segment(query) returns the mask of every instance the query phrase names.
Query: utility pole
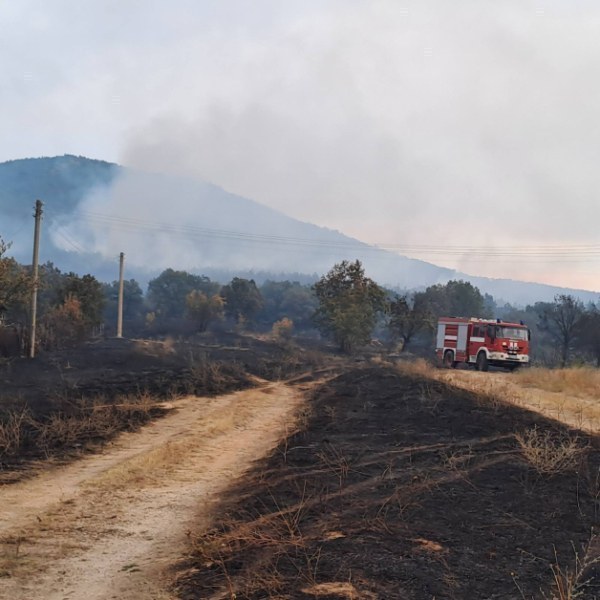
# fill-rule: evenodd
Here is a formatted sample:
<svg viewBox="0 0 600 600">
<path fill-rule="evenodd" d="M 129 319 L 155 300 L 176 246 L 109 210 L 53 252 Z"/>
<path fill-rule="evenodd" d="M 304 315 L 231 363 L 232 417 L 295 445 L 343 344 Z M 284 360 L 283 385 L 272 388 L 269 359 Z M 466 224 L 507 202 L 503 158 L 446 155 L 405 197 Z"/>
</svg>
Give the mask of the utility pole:
<svg viewBox="0 0 600 600">
<path fill-rule="evenodd" d="M 39 252 L 40 230 L 43 204 L 39 199 L 36 200 L 34 217 L 35 219 L 34 240 L 32 266 L 32 285 L 31 308 L 30 344 L 29 354 L 30 358 L 34 358 L 35 354 L 36 329 L 37 309 L 38 273 Z"/>
<path fill-rule="evenodd" d="M 118 304 L 117 327 L 117 338 L 122 338 L 123 309 L 124 275 L 124 253 L 122 252 L 120 253 L 119 282 Z"/>
</svg>

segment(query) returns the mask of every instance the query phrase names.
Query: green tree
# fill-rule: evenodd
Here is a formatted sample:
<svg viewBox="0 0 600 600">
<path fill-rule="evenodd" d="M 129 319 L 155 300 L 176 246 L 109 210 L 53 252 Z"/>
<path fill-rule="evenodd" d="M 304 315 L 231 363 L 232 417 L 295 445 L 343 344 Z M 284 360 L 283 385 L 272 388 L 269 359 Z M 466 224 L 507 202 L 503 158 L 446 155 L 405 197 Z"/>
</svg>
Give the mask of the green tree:
<svg viewBox="0 0 600 600">
<path fill-rule="evenodd" d="M 259 288 L 263 299 L 263 306 L 257 317 L 258 322 L 267 326 L 287 317 L 293 321 L 296 330 L 309 329 L 313 327 L 312 317 L 317 307 L 317 300 L 314 291 L 310 286 L 301 284 L 297 282 L 283 281 L 279 282 L 267 281 Z"/>
<path fill-rule="evenodd" d="M 554 303 L 547 305 L 540 315 L 539 328 L 549 333 L 559 346 L 560 351 L 561 365 L 563 368 L 568 362 L 573 344 L 577 339 L 581 331 L 581 327 L 583 323 L 584 310 L 583 303 L 570 295 L 560 294 L 555 296 Z"/>
<path fill-rule="evenodd" d="M 31 280 L 24 268 L 12 258 L 5 255 L 11 244 L 5 243 L 0 237 L 0 311 L 8 316 L 8 318 L 23 321 L 27 310 L 29 296 L 31 289 Z"/>
<path fill-rule="evenodd" d="M 187 312 L 189 317 L 195 324 L 199 332 L 204 332 L 210 323 L 222 318 L 224 311 L 224 301 L 220 295 L 216 294 L 209 297 L 204 292 L 197 290 L 192 290 L 186 297 Z"/>
<path fill-rule="evenodd" d="M 221 289 L 221 295 L 225 303 L 225 315 L 239 324 L 252 322 L 257 314 L 263 306 L 263 299 L 261 294 L 256 285 L 255 281 L 236 277 Z"/>
<path fill-rule="evenodd" d="M 81 303 L 78 298 L 71 294 L 65 297 L 63 302 L 50 308 L 43 316 L 39 324 L 39 340 L 41 345 L 48 349 L 62 348 L 76 344 L 84 340 L 88 331 L 88 325 L 85 320 L 81 307 Z"/>
<path fill-rule="evenodd" d="M 78 306 L 85 329 L 89 332 L 95 327 L 99 326 L 102 322 L 103 311 L 105 302 L 102 285 L 93 275 L 87 274 L 80 277 L 76 273 L 70 272 L 63 276 L 59 289 L 57 291 L 57 297 L 58 303 L 65 303 L 67 299 L 71 299 L 75 298 L 78 302 Z"/>
<path fill-rule="evenodd" d="M 322 333 L 333 338 L 343 352 L 352 352 L 358 347 L 368 343 L 377 321 L 377 315 L 385 309 L 385 292 L 370 278 L 366 277 L 361 263 L 358 260 L 354 262 L 344 261 L 336 265 L 313 286 L 319 303 L 314 316 L 315 323 Z"/>
<path fill-rule="evenodd" d="M 124 323 L 135 328 L 141 327 L 144 319 L 144 301 L 143 292 L 138 282 L 133 279 L 123 281 L 123 319 Z M 110 283 L 101 284 L 105 301 L 103 316 L 105 324 L 112 328 L 116 327 L 118 311 L 119 281 L 114 281 Z"/>
<path fill-rule="evenodd" d="M 176 271 L 169 268 L 164 271 L 157 277 L 149 282 L 147 298 L 152 310 L 162 319 L 183 318 L 187 310 L 186 299 L 187 295 L 194 290 L 202 291 L 209 297 L 219 292 L 220 285 L 204 275 L 200 276 L 183 271 Z"/>
<path fill-rule="evenodd" d="M 444 284 L 437 284 L 428 287 L 425 291 L 415 294 L 414 302 L 426 309 L 431 319 L 430 323 L 432 327 L 440 316 L 487 317 L 493 317 L 489 313 L 492 308 L 493 297 L 489 296 L 484 297 L 478 289 L 469 282 L 461 280 L 452 280 Z"/>
</svg>

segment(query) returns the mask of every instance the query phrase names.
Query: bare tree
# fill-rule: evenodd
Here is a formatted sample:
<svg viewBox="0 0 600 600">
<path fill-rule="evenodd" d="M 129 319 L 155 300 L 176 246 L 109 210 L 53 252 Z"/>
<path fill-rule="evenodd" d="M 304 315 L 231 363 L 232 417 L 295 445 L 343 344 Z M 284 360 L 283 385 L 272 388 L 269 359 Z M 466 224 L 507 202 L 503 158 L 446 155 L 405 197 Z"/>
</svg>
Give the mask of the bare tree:
<svg viewBox="0 0 600 600">
<path fill-rule="evenodd" d="M 554 303 L 547 305 L 541 314 L 539 326 L 541 330 L 546 331 L 555 339 L 559 346 L 561 359 L 561 366 L 564 367 L 568 362 L 570 356 L 570 352 L 574 343 L 580 334 L 583 321 L 584 311 L 583 304 L 573 296 L 561 294 L 554 297 Z"/>
<path fill-rule="evenodd" d="M 417 296 L 411 303 L 406 296 L 398 296 L 390 302 L 389 309 L 390 318 L 389 323 L 389 328 L 393 335 L 402 340 L 402 352 L 406 349 L 413 337 L 428 326 L 432 318 L 431 314 L 427 309 L 424 302 L 420 301 L 421 297 Z"/>
</svg>

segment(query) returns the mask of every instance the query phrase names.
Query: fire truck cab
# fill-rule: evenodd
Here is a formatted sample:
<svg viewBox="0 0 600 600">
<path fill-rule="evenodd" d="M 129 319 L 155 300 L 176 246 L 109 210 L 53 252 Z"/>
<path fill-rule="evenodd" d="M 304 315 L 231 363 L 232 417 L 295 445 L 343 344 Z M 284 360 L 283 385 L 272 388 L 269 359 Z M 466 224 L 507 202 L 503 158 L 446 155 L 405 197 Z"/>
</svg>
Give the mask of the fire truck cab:
<svg viewBox="0 0 600 600">
<path fill-rule="evenodd" d="M 504 322 L 499 319 L 493 320 L 474 318 L 450 317 L 441 317 L 438 321 L 436 349 L 437 358 L 446 368 L 454 367 L 461 362 L 476 366 L 479 371 L 487 371 L 490 365 L 503 367 L 513 371 L 520 366 L 529 364 L 529 353 L 530 331 L 524 323 L 514 323 Z"/>
</svg>

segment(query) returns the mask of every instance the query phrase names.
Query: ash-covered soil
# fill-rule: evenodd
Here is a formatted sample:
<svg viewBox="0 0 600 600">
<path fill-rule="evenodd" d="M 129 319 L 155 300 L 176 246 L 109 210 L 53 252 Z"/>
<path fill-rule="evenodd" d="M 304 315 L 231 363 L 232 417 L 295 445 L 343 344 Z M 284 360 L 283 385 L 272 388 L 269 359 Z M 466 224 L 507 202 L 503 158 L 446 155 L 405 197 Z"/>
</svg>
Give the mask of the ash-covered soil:
<svg viewBox="0 0 600 600">
<path fill-rule="evenodd" d="M 299 431 L 284 441 L 270 457 L 259 462 L 243 483 L 234 485 L 215 512 L 215 525 L 208 530 L 200 529 L 191 535 L 192 558 L 181 563 L 176 591 L 182 599 L 219 598 L 308 598 L 458 599 L 600 598 L 600 582 L 595 564 L 600 555 L 595 529 L 598 525 L 600 490 L 598 439 L 577 432 L 537 414 L 497 402 L 493 403 L 442 383 L 404 375 L 388 367 L 356 368 L 321 385 L 315 392 Z M 530 441 L 537 467 L 526 456 L 517 436 Z M 549 466 L 556 457 L 555 472 Z"/>
<path fill-rule="evenodd" d="M 34 359 L 20 358 L 0 362 L 0 483 L 14 482 L 23 476 L 33 461 L 52 459 L 69 459 L 83 451 L 95 450 L 99 444 L 114 437 L 121 430 L 132 430 L 163 413 L 160 402 L 187 395 L 212 396 L 255 386 L 256 377 L 275 380 L 311 367 L 321 360 L 319 353 L 302 351 L 293 344 L 282 345 L 268 340 L 223 332 L 217 335 L 209 334 L 181 341 L 170 340 L 156 341 L 149 340 L 107 339 L 86 343 L 74 348 L 40 354 Z"/>
<path fill-rule="evenodd" d="M 0 399 L 5 406 L 14 400 L 24 400 L 37 410 L 43 411 L 44 404 L 60 396 L 72 398 L 98 396 L 110 397 L 146 391 L 158 397 L 166 397 L 181 393 L 219 393 L 248 385 L 248 375 L 267 376 L 281 364 L 290 363 L 290 352 L 274 343 L 240 335 L 222 333 L 217 337 L 209 335 L 185 341 L 163 340 L 104 339 L 86 343 L 76 347 L 52 352 L 41 352 L 35 359 L 21 358 L 3 361 L 0 365 Z M 221 378 L 202 377 L 202 370 L 209 365 L 220 367 Z"/>
</svg>

